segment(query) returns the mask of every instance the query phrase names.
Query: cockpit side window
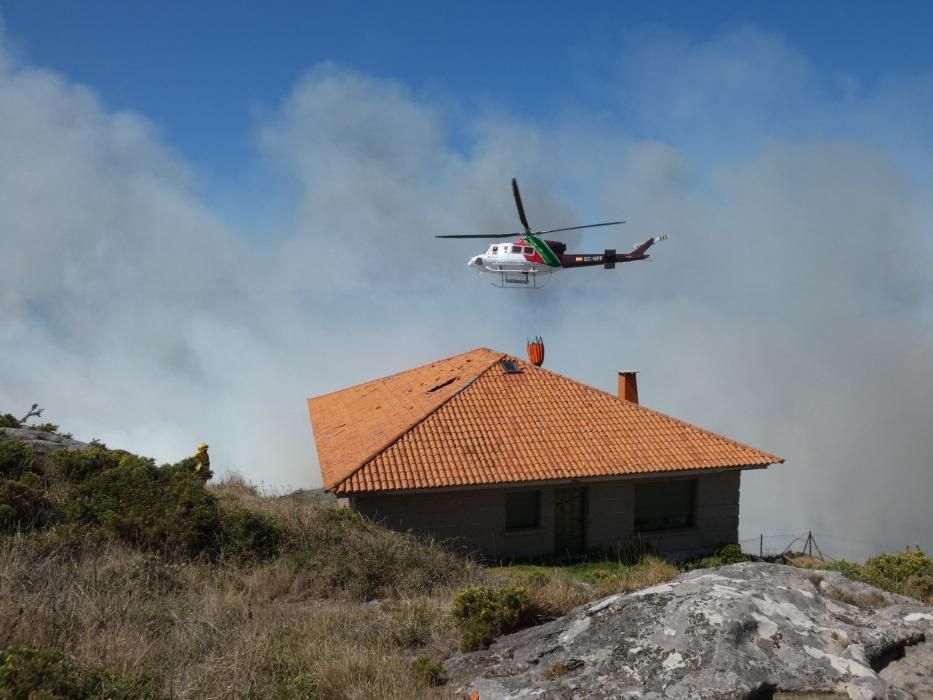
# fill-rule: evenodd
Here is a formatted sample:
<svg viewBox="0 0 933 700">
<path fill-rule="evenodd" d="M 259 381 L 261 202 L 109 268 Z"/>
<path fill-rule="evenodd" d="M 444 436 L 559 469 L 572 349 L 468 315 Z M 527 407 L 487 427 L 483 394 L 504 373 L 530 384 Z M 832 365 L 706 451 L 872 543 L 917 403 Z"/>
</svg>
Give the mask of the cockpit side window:
<svg viewBox="0 0 933 700">
<path fill-rule="evenodd" d="M 532 247 L 525 247 L 523 251 L 525 255 L 533 255 L 534 252 Z"/>
<path fill-rule="evenodd" d="M 513 253 L 521 253 L 522 251 L 522 247 L 517 245 L 513 245 L 511 249 L 512 254 Z"/>
</svg>

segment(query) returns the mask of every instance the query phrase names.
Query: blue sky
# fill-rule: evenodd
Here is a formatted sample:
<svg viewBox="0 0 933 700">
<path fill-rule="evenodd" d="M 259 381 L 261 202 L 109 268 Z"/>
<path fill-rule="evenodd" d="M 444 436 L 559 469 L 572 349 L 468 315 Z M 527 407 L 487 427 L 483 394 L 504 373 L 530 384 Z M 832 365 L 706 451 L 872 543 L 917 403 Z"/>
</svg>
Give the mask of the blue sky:
<svg viewBox="0 0 933 700">
<path fill-rule="evenodd" d="M 563 3 L 309 2 L 191 2 L 128 3 L 117 0 L 28 2 L 5 0 L 0 5 L 9 40 L 25 61 L 57 70 L 72 80 L 92 87 L 110 109 L 137 111 L 155 122 L 169 144 L 181 150 L 208 179 L 223 181 L 254 163 L 256 114 L 278 104 L 307 69 L 322 62 L 335 62 L 377 77 L 397 79 L 417 91 L 445 100 L 465 116 L 496 109 L 544 122 L 577 105 L 607 110 L 613 119 L 625 119 L 625 95 L 605 95 L 605 86 L 627 71 L 625 52 L 657 35 L 677 35 L 688 41 L 748 26 L 758 28 L 797 47 L 818 68 L 823 81 L 851 79 L 864 91 L 890 76 L 929 72 L 933 53 L 927 30 L 933 23 L 933 4 L 909 1 L 886 7 L 870 2 L 607 2 Z M 650 136 L 664 136 L 649 125 L 641 126 Z"/>
<path fill-rule="evenodd" d="M 608 3 L 398 4 L 33 2 L 0 0 L 0 410 L 14 413 L 38 400 L 64 429 L 170 462 L 203 441 L 211 445 L 213 464 L 277 490 L 321 484 L 303 399 L 481 346 L 522 354 L 526 336 L 545 335 L 549 369 L 612 392 L 618 369 L 638 369 L 643 403 L 786 458 L 785 465 L 743 476 L 742 536 L 812 530 L 836 537 L 849 557 L 916 543 L 933 550 L 930 508 L 933 397 L 933 71 L 930 3 L 751 3 Z M 567 239 L 577 250 L 623 249 L 660 231 L 672 238 L 656 248 L 654 263 L 560 273 L 539 294 L 503 293 L 465 269 L 477 241 L 437 241 L 434 233 L 514 231 L 517 220 L 507 183 L 518 176 L 531 223 L 544 228 L 623 217 L 628 224 Z"/>
</svg>

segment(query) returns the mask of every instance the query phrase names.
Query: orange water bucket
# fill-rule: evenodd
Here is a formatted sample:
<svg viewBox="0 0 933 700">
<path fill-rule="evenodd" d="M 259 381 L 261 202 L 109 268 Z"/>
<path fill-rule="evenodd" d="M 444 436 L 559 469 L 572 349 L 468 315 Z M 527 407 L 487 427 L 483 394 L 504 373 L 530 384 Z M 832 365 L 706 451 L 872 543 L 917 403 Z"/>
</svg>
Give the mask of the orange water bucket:
<svg viewBox="0 0 933 700">
<path fill-rule="evenodd" d="M 544 343 L 541 337 L 536 337 L 532 340 L 528 340 L 527 345 L 527 354 L 529 362 L 539 367 L 543 364 L 545 353 Z"/>
</svg>

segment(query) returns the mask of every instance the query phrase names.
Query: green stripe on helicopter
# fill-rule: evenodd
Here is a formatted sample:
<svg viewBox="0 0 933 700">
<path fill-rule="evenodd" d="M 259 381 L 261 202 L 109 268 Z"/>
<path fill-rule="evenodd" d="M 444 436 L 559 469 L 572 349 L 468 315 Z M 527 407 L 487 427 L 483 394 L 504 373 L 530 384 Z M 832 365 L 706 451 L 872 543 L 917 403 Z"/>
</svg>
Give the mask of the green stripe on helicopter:
<svg viewBox="0 0 933 700">
<path fill-rule="evenodd" d="M 525 241 L 535 249 L 545 262 L 547 264 L 552 267 L 561 267 L 561 263 L 559 259 L 545 242 L 541 239 L 533 235 L 526 234 L 524 237 Z"/>
</svg>

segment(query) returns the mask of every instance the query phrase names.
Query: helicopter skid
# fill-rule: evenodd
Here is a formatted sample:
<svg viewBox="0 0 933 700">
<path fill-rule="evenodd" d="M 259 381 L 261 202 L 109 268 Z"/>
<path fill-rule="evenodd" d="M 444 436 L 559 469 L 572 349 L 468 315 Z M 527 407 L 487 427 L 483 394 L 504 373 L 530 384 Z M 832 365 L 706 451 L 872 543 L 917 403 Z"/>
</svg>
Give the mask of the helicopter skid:
<svg viewBox="0 0 933 700">
<path fill-rule="evenodd" d="M 542 288 L 547 282 L 551 273 L 550 270 L 533 270 L 488 270 L 497 275 L 497 279 L 491 284 L 499 288 Z"/>
</svg>

